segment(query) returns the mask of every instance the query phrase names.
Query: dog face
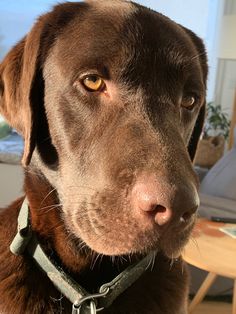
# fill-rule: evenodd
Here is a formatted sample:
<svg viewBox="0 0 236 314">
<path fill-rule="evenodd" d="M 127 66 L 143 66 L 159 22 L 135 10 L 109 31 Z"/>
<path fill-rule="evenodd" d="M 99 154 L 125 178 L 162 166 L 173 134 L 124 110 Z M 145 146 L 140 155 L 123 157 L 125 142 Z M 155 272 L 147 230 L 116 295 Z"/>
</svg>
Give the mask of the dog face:
<svg viewBox="0 0 236 314">
<path fill-rule="evenodd" d="M 23 163 L 28 164 L 33 150 L 32 167 L 38 167 L 57 192 L 62 207 L 64 223 L 69 231 L 96 252 L 108 255 L 117 255 L 161 249 L 169 256 L 177 255 L 187 240 L 193 225 L 196 209 L 198 205 L 197 187 L 198 183 L 191 164 L 201 130 L 204 113 L 206 66 L 204 48 L 201 42 L 194 34 L 159 14 L 136 4 L 117 0 L 111 6 L 109 1 L 78 3 L 60 5 L 39 20 L 27 37 L 11 51 L 1 66 L 2 95 L 1 106 L 3 113 L 25 138 L 25 148 Z M 21 66 L 13 59 L 21 55 Z M 20 69 L 21 76 L 17 73 L 16 64 Z M 19 79 L 19 87 L 13 84 Z"/>
</svg>

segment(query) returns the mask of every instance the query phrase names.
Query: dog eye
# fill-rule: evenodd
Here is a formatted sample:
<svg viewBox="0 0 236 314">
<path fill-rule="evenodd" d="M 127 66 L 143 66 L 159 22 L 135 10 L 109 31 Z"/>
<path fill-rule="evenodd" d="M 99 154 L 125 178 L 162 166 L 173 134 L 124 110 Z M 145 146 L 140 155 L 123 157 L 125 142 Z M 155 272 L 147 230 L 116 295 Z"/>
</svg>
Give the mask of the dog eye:
<svg viewBox="0 0 236 314">
<path fill-rule="evenodd" d="M 105 85 L 105 84 L 102 78 L 96 75 L 87 75 L 82 79 L 82 83 L 83 85 L 88 91 L 93 92 L 98 91 L 102 91 L 104 89 Z"/>
<path fill-rule="evenodd" d="M 190 96 L 186 96 L 182 98 L 182 101 L 181 106 L 186 109 L 188 110 L 192 110 L 194 107 L 196 103 L 196 97 L 192 95 Z"/>
</svg>

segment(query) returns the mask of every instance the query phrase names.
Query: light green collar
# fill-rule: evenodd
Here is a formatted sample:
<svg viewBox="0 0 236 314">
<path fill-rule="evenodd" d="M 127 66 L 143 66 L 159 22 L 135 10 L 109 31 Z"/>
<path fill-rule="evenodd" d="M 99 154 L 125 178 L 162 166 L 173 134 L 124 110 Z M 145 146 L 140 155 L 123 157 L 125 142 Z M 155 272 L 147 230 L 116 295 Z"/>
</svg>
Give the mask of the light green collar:
<svg viewBox="0 0 236 314">
<path fill-rule="evenodd" d="M 128 267 L 110 282 L 104 284 L 99 288 L 99 292 L 95 294 L 90 294 L 59 267 L 56 265 L 55 261 L 52 260 L 46 255 L 37 239 L 36 234 L 32 231 L 29 216 L 29 208 L 27 199 L 25 199 L 21 207 L 18 218 L 18 230 L 10 246 L 11 252 L 16 255 L 22 255 L 26 250 L 33 258 L 43 272 L 44 271 L 55 286 L 65 297 L 69 299 L 72 304 L 72 314 L 94 314 L 101 310 L 110 306 L 116 298 L 135 282 L 145 271 L 148 268 L 155 253 L 150 254 L 137 263 Z"/>
</svg>

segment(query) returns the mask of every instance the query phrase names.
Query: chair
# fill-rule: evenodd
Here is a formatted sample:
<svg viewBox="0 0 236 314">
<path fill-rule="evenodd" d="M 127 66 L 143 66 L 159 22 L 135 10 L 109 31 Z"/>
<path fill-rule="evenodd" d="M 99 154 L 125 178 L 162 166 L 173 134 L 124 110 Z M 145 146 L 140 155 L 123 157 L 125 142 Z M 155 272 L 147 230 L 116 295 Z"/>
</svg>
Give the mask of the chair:
<svg viewBox="0 0 236 314">
<path fill-rule="evenodd" d="M 226 153 L 208 172 L 201 181 L 200 188 L 200 199 L 199 216 L 210 219 L 211 216 L 230 217 L 236 218 L 236 126 L 234 132 L 234 144 L 231 150 Z M 218 278 L 215 283 L 209 291 L 208 294 L 212 295 L 216 295 L 224 293 L 230 293 L 233 286 L 233 281 L 225 278 Z M 195 294 L 203 280 L 207 273 L 192 266 L 190 268 L 192 281 L 190 293 Z"/>
<path fill-rule="evenodd" d="M 201 204 L 199 210 L 199 215 L 205 217 L 209 218 L 213 216 L 236 217 L 236 127 L 234 130 L 234 145 L 231 150 L 226 153 L 209 171 L 203 179 L 200 186 L 200 196 Z"/>
</svg>

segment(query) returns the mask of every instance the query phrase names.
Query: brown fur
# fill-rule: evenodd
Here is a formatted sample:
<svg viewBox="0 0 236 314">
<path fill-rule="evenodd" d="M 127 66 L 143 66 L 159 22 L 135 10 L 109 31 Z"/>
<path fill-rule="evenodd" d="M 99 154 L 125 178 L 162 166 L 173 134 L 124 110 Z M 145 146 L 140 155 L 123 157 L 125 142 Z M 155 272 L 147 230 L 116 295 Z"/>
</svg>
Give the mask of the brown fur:
<svg viewBox="0 0 236 314">
<path fill-rule="evenodd" d="M 179 224 L 182 208 L 195 197 L 198 183 L 191 164 L 201 131 L 203 120 L 207 70 L 205 51 L 201 40 L 188 30 L 176 24 L 164 16 L 133 3 L 116 0 L 114 8 L 107 0 L 82 3 L 67 3 L 56 6 L 53 11 L 40 17 L 29 34 L 10 51 L 0 66 L 0 110 L 12 126 L 21 133 L 26 143 L 22 162 L 25 169 L 25 194 L 29 200 L 32 228 L 47 252 L 82 285 L 91 292 L 96 291 L 101 284 L 114 278 L 122 269 L 152 250 L 158 250 L 155 262 L 135 284 L 121 295 L 105 313 L 140 314 L 186 314 L 187 294 L 187 273 L 180 257 L 175 260 L 171 257 L 178 255 L 188 238 L 196 217 L 193 213 L 184 226 Z M 71 305 L 54 287 L 28 256 L 15 256 L 9 252 L 9 246 L 16 232 L 18 212 L 23 199 L 20 199 L 0 213 L 0 312 L 8 314 L 43 313 L 70 313 Z M 154 176 L 158 182 L 157 186 L 168 194 L 174 193 L 175 197 L 172 201 L 173 219 L 164 227 L 149 222 L 134 205 L 133 188 L 141 181 Z M 91 73 L 101 75 L 106 82 L 107 92 L 93 93 L 86 92 L 80 83 L 81 75 Z M 186 97 L 195 94 L 197 102 L 193 110 L 184 109 L 181 105 Z M 161 196 L 166 200 L 165 192 Z"/>
</svg>

